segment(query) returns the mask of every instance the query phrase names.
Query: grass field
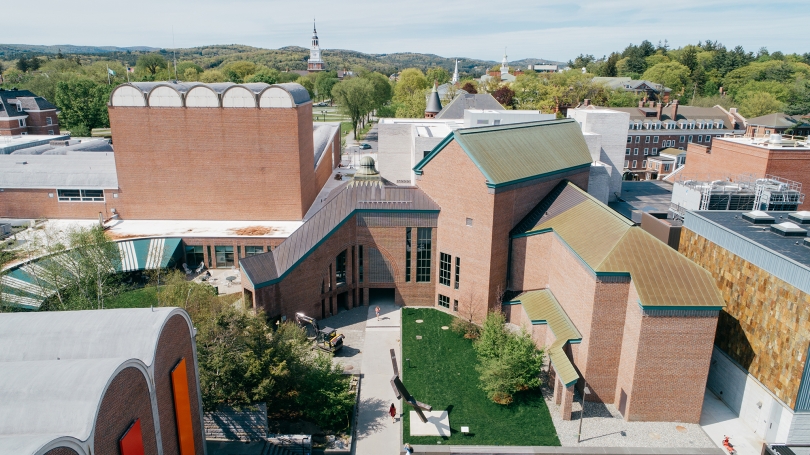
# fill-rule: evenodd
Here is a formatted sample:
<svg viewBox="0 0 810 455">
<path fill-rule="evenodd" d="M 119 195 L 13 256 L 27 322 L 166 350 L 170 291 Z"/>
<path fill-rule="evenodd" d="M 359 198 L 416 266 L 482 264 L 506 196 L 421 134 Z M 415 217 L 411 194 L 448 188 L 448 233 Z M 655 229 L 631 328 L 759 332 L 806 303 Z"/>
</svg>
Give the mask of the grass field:
<svg viewBox="0 0 810 455">
<path fill-rule="evenodd" d="M 155 286 L 148 286 L 125 291 L 114 297 L 105 300 L 105 308 L 109 309 L 122 308 L 148 308 L 152 306 L 158 306 L 157 291 Z M 223 303 L 232 304 L 242 296 L 238 293 L 222 295 L 218 297 Z"/>
<path fill-rule="evenodd" d="M 404 406 L 403 433 L 404 441 L 412 444 L 497 445 L 521 445 L 556 446 L 560 445 L 550 414 L 539 390 L 523 392 L 515 396 L 512 405 L 504 406 L 493 403 L 479 387 L 479 381 L 475 366 L 477 362 L 471 341 L 448 330 L 442 330 L 441 326 L 450 326 L 453 316 L 431 309 L 406 308 L 402 309 L 402 338 L 403 366 L 402 379 L 409 392 L 419 401 L 432 405 L 434 410 L 448 410 L 451 432 L 450 438 L 410 436 L 410 406 Z M 460 426 L 469 426 L 471 434 L 466 436 L 460 433 Z M 406 358 L 412 359 L 409 368 Z M 423 323 L 416 323 L 416 319 L 423 319 Z M 421 341 L 415 338 L 421 334 Z"/>
</svg>

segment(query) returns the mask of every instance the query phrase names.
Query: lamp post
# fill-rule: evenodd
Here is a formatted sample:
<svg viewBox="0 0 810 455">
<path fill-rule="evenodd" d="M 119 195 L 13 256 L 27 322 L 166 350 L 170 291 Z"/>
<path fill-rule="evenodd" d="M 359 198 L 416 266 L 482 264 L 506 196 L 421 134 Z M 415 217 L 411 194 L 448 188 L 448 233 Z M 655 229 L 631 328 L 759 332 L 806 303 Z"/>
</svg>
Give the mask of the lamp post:
<svg viewBox="0 0 810 455">
<path fill-rule="evenodd" d="M 582 423 L 584 419 L 584 411 L 585 395 L 590 393 L 590 392 L 587 386 L 587 382 L 583 377 L 584 384 L 582 396 L 582 406 L 580 416 L 579 428 L 577 442 L 580 443 L 581 441 L 582 427 Z"/>
</svg>

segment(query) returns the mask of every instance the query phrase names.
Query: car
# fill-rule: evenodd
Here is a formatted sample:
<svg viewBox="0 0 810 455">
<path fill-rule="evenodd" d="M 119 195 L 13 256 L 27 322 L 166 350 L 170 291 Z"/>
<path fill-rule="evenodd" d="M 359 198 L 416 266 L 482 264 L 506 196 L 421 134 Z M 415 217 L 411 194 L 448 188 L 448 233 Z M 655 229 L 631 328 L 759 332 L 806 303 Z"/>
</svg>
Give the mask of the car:
<svg viewBox="0 0 810 455">
<path fill-rule="evenodd" d="M 371 145 L 370 145 L 366 143 L 362 143 L 357 147 L 362 150 L 370 149 L 372 148 Z"/>
<path fill-rule="evenodd" d="M 324 107 L 328 106 L 328 103 L 324 102 L 320 102 L 314 105 L 317 107 Z"/>
</svg>

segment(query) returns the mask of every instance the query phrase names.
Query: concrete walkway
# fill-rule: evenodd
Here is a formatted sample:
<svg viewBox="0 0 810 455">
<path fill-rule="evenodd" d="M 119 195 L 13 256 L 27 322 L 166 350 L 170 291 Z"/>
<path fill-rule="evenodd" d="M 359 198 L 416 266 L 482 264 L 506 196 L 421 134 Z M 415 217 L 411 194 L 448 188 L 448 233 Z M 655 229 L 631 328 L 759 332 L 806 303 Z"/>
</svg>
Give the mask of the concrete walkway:
<svg viewBox="0 0 810 455">
<path fill-rule="evenodd" d="M 401 370 L 400 330 L 401 314 L 399 307 L 392 304 L 380 305 L 381 311 L 380 321 L 376 319 L 374 305 L 368 306 L 368 317 L 365 329 L 365 338 L 361 369 L 362 375 L 354 454 L 359 455 L 388 455 L 398 454 L 400 449 L 401 419 L 401 402 L 395 398 L 390 382 L 393 372 L 389 350 L 394 347 Z M 394 424 L 387 412 L 392 402 L 396 404 L 398 416 Z"/>
<path fill-rule="evenodd" d="M 760 455 L 764 441 L 728 407 L 707 388 L 705 394 L 700 423 L 701 427 L 717 446 L 722 448 L 722 440 L 725 435 L 730 436 L 730 441 L 736 450 L 738 455 Z"/>
</svg>

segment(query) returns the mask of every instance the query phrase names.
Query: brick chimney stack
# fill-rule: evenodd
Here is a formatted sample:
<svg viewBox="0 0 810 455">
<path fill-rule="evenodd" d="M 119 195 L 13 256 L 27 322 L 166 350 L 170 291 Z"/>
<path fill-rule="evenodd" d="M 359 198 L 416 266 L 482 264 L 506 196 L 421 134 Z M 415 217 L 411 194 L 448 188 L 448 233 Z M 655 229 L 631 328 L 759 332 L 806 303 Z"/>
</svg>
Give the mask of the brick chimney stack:
<svg viewBox="0 0 810 455">
<path fill-rule="evenodd" d="M 642 100 L 640 100 L 638 104 L 638 108 L 640 109 L 644 107 L 644 101 Z"/>
<path fill-rule="evenodd" d="M 590 106 L 591 102 L 591 100 L 589 99 L 584 99 L 583 106 L 585 107 Z"/>
<path fill-rule="evenodd" d="M 673 121 L 677 120 L 678 102 L 678 100 L 673 100 L 671 104 L 671 118 Z"/>
<path fill-rule="evenodd" d="M 660 102 L 656 102 L 657 114 L 657 118 L 660 122 L 662 115 L 663 104 L 659 101 Z"/>
</svg>

